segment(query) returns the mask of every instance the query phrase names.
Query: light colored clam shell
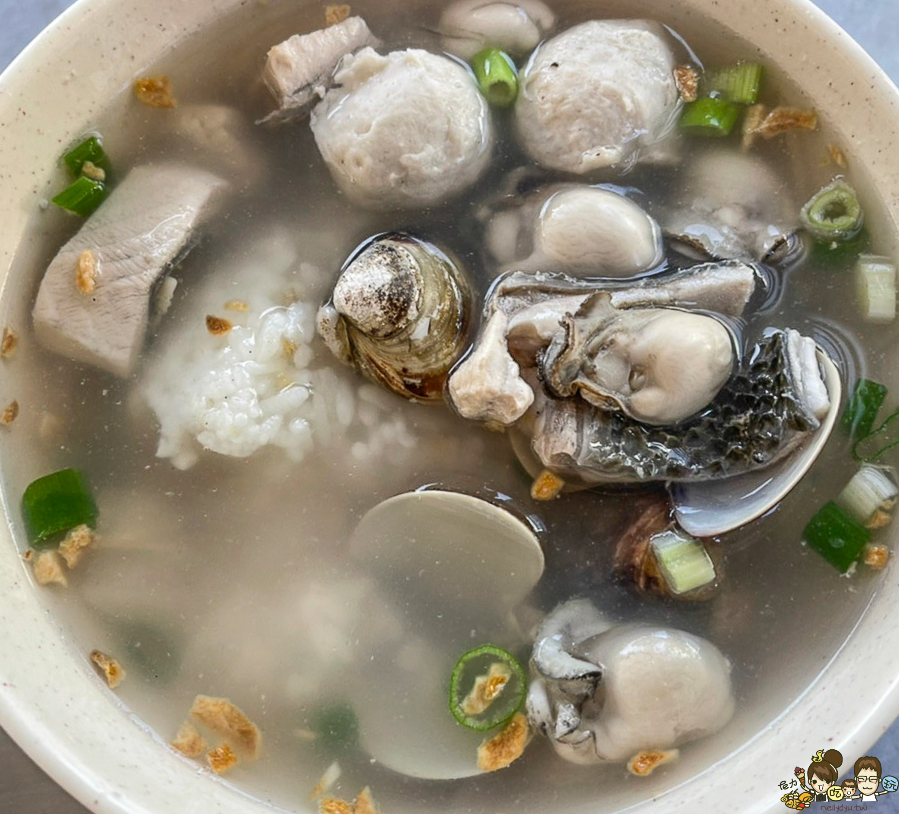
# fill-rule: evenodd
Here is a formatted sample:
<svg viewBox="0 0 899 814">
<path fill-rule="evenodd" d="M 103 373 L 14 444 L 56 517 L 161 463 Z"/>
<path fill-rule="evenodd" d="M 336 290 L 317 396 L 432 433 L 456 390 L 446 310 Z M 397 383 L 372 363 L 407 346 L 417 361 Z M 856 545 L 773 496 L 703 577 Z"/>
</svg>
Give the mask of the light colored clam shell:
<svg viewBox="0 0 899 814">
<path fill-rule="evenodd" d="M 362 745 L 378 763 L 409 776 L 432 779 L 453 779 L 479 774 L 475 752 L 485 735 L 459 726 L 448 709 L 446 689 L 455 659 L 464 652 L 493 638 L 498 644 L 519 640 L 509 616 L 542 577 L 544 554 L 531 527 L 504 509 L 477 497 L 448 491 L 430 490 L 400 494 L 377 505 L 364 515 L 352 536 L 349 552 L 383 587 L 383 601 L 390 604 L 404 631 L 395 647 L 360 642 L 361 649 L 371 648 L 371 660 L 380 666 L 355 682 L 354 707 L 358 712 Z"/>
<path fill-rule="evenodd" d="M 830 403 L 829 409 L 819 428 L 809 441 L 784 461 L 771 469 L 767 468 L 725 480 L 672 484 L 671 491 L 677 521 L 685 531 L 697 537 L 710 537 L 726 533 L 762 516 L 784 498 L 802 478 L 820 454 L 834 427 L 841 403 L 842 384 L 836 365 L 825 353 L 819 351 L 818 358 L 822 366 Z"/>
</svg>

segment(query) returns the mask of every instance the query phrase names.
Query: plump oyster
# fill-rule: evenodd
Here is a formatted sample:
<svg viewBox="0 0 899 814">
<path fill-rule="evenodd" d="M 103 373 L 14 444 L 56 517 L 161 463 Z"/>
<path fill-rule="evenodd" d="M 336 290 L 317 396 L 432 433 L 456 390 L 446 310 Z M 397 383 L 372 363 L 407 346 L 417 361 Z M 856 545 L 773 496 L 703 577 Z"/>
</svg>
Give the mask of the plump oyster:
<svg viewBox="0 0 899 814">
<path fill-rule="evenodd" d="M 615 190 L 596 186 L 567 184 L 539 190 L 511 208 L 504 207 L 509 197 L 504 195 L 496 209 L 486 213 L 486 244 L 500 266 L 521 271 L 551 270 L 577 277 L 603 277 L 622 278 L 642 274 L 660 265 L 664 256 L 661 231 L 657 223 L 634 201 Z"/>
<path fill-rule="evenodd" d="M 540 0 L 519 0 L 513 3 L 506 0 L 458 0 L 445 8 L 441 16 L 438 29 L 442 36 L 441 43 L 444 50 L 468 62 L 478 51 L 488 46 L 501 49 L 513 56 L 525 56 L 542 40 L 555 24 L 555 14 Z"/>
<path fill-rule="evenodd" d="M 777 176 L 769 164 L 754 156 L 727 149 L 704 151 L 689 168 L 682 183 L 676 190 L 669 205 L 658 215 L 664 232 L 689 252 L 702 258 L 732 258 L 753 259 L 775 264 L 788 262 L 803 250 L 794 207 L 791 202 L 788 180 Z"/>
<path fill-rule="evenodd" d="M 564 602 L 546 617 L 536 635 L 531 662 L 532 681 L 526 698 L 529 722 L 548 737 L 557 754 L 580 765 L 625 761 L 648 749 L 664 750 L 719 731 L 735 711 L 729 661 L 713 644 L 692 634 L 675 629 L 648 625 L 611 625 L 587 599 Z"/>
<path fill-rule="evenodd" d="M 788 455 L 819 429 L 821 419 L 829 413 L 830 403 L 816 356 L 815 342 L 793 330 L 771 332 L 758 343 L 709 406 L 693 419 L 674 426 L 651 426 L 634 420 L 620 412 L 604 410 L 581 399 L 544 399 L 538 410 L 533 432 L 532 449 L 545 467 L 571 481 L 594 483 L 661 481 L 700 481 L 726 478 L 767 467 Z"/>
<path fill-rule="evenodd" d="M 375 237 L 348 259 L 334 287 L 331 300 L 320 308 L 318 315 L 318 332 L 334 354 L 370 379 L 410 399 L 441 399 L 446 376 L 465 350 L 471 313 L 471 290 L 466 274 L 455 260 L 434 245 L 405 234 L 393 233 Z"/>
<path fill-rule="evenodd" d="M 710 403 L 730 376 L 734 363 L 734 339 L 723 323 L 709 315 L 669 308 L 645 308 L 615 309 L 607 292 L 591 296 L 576 313 L 567 315 L 540 360 L 540 368 L 544 382 L 551 393 L 561 398 L 579 395 L 588 402 L 607 410 L 619 410 L 637 421 L 652 425 L 672 425 L 689 418 Z"/>
<path fill-rule="evenodd" d="M 486 309 L 486 325 L 469 356 L 454 369 L 449 380 L 448 395 L 452 404 L 464 417 L 507 425 L 513 424 L 521 418 L 532 402 L 525 389 L 534 392 L 523 371 L 537 367 L 537 360 L 562 330 L 562 323 L 576 313 L 592 298 L 603 297 L 616 314 L 626 313 L 627 309 L 696 308 L 739 317 L 756 288 L 757 276 L 754 267 L 735 261 L 716 264 L 706 264 L 672 275 L 644 279 L 638 282 L 596 281 L 576 280 L 560 274 L 514 272 L 501 277 L 493 288 Z"/>
</svg>

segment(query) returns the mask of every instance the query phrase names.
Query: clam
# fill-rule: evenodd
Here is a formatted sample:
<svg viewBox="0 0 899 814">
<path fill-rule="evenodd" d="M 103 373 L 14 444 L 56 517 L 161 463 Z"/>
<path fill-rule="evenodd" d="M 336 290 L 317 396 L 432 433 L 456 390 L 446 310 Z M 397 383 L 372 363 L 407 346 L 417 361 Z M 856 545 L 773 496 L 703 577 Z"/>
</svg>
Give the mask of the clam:
<svg viewBox="0 0 899 814">
<path fill-rule="evenodd" d="M 820 454 L 835 424 L 841 401 L 841 378 L 834 362 L 821 349 L 815 349 L 816 361 L 822 370 L 828 398 L 827 406 L 818 406 L 821 423 L 814 435 L 778 467 L 772 470 L 763 469 L 726 480 L 700 483 L 680 483 L 672 485 L 671 492 L 676 518 L 682 529 L 697 537 L 709 537 L 725 533 L 763 515 L 783 499 L 803 477 Z"/>
<path fill-rule="evenodd" d="M 479 774 L 476 752 L 485 735 L 459 726 L 448 709 L 446 690 L 455 660 L 464 652 L 488 641 L 514 651 L 527 642 L 513 616 L 543 573 L 543 553 L 532 527 L 502 507 L 468 494 L 437 490 L 426 490 L 397 495 L 368 510 L 354 531 L 350 543 L 350 555 L 381 587 L 381 602 L 390 606 L 401 627 L 393 643 L 377 636 L 359 641 L 359 663 L 364 673 L 354 683 L 354 706 L 359 714 L 361 744 L 381 765 L 410 776 L 440 780 Z M 380 665 L 378 669 L 364 670 L 372 661 Z"/>
<path fill-rule="evenodd" d="M 709 404 L 730 376 L 734 363 L 734 340 L 728 328 L 713 316 L 669 308 L 614 309 L 609 294 L 597 294 L 587 300 L 574 315 L 566 315 L 540 361 L 540 369 L 550 393 L 561 398 L 577 395 L 601 408 L 621 411 L 645 425 L 670 425 L 684 421 Z"/>
<path fill-rule="evenodd" d="M 718 732 L 735 711 L 730 662 L 712 643 L 684 631 L 653 625 L 613 625 L 586 599 L 564 602 L 545 618 L 535 639 L 531 662 L 532 681 L 527 696 L 528 717 L 533 726 L 546 735 L 558 755 L 578 764 L 623 762 L 648 749 L 663 750 Z"/>
<path fill-rule="evenodd" d="M 442 37 L 441 44 L 446 51 L 468 61 L 479 51 L 487 46 L 499 48 L 514 56 L 526 56 L 542 40 L 555 24 L 555 14 L 540 0 L 519 0 L 513 3 L 502 0 L 458 0 L 443 11 L 438 28 Z"/>
<path fill-rule="evenodd" d="M 472 295 L 467 275 L 455 259 L 432 244 L 405 234 L 393 233 L 378 236 L 369 241 L 346 262 L 334 287 L 331 300 L 320 308 L 318 316 L 318 333 L 335 355 L 370 379 L 409 399 L 440 400 L 447 375 L 467 347 Z"/>
</svg>

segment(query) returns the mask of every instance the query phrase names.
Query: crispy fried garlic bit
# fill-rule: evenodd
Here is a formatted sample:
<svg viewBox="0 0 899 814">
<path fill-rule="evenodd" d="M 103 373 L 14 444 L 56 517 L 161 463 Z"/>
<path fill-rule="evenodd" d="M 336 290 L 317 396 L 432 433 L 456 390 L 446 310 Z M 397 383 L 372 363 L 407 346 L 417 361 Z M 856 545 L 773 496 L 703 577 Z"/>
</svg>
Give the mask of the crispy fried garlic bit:
<svg viewBox="0 0 899 814">
<path fill-rule="evenodd" d="M 61 559 L 57 551 L 44 551 L 33 558 L 32 563 L 33 573 L 36 581 L 41 585 L 57 584 L 65 587 L 68 583 L 62 565 Z"/>
<path fill-rule="evenodd" d="M 530 731 L 526 716 L 518 712 L 498 734 L 480 744 L 477 754 L 478 767 L 486 772 L 495 771 L 506 767 L 522 755 L 529 739 Z"/>
<path fill-rule="evenodd" d="M 139 101 L 151 107 L 166 108 L 175 108 L 177 104 L 172 92 L 171 80 L 167 75 L 157 77 L 146 77 L 138 79 L 134 86 L 136 96 Z"/>
<path fill-rule="evenodd" d="M 191 717 L 197 722 L 205 726 L 231 743 L 247 757 L 252 759 L 258 756 L 261 745 L 261 734 L 259 730 L 241 710 L 227 699 L 197 695 L 190 710 Z"/>
<path fill-rule="evenodd" d="M 69 569 L 73 569 L 78 565 L 87 549 L 94 545 L 94 531 L 84 523 L 74 528 L 69 530 L 59 547 L 59 552 Z"/>
<path fill-rule="evenodd" d="M 488 709 L 493 702 L 499 697 L 512 675 L 510 667 L 506 663 L 497 661 L 491 664 L 487 673 L 476 678 L 471 690 L 462 702 L 461 707 L 462 712 L 469 716 L 479 715 Z"/>
<path fill-rule="evenodd" d="M 115 659 L 99 650 L 93 650 L 90 654 L 90 659 L 96 666 L 104 677 L 108 686 L 113 689 L 119 686 L 126 677 L 126 672 Z"/>
<path fill-rule="evenodd" d="M 628 761 L 627 766 L 629 772 L 637 776 L 644 777 L 649 775 L 659 766 L 667 762 L 675 760 L 679 757 L 679 750 L 675 749 L 669 750 L 649 750 L 641 752 L 635 755 Z"/>
<path fill-rule="evenodd" d="M 228 771 L 238 763 L 238 758 L 234 751 L 227 743 L 223 743 L 209 751 L 206 756 L 208 765 L 218 774 L 222 774 Z"/>
<path fill-rule="evenodd" d="M 196 727 L 190 721 L 184 721 L 179 728 L 174 739 L 171 742 L 171 746 L 187 757 L 192 758 L 197 758 L 204 754 L 208 749 L 208 745 Z"/>
</svg>

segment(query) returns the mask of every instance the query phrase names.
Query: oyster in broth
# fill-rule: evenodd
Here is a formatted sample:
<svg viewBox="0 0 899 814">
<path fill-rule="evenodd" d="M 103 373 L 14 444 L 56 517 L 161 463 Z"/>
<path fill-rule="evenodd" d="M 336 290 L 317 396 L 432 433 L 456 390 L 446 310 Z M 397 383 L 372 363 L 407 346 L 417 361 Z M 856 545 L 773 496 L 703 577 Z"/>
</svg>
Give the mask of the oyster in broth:
<svg viewBox="0 0 899 814">
<path fill-rule="evenodd" d="M 471 312 L 471 288 L 466 274 L 455 260 L 434 245 L 405 234 L 394 233 L 375 237 L 346 263 L 334 287 L 331 300 L 320 308 L 318 316 L 318 333 L 335 355 L 370 379 L 409 399 L 436 400 L 441 398 L 446 375 L 466 349 Z"/>
<path fill-rule="evenodd" d="M 764 337 L 708 407 L 694 418 L 673 426 L 653 426 L 636 421 L 620 412 L 604 410 L 579 399 L 545 399 L 538 409 L 532 440 L 533 449 L 544 466 L 569 481 L 595 484 L 658 481 L 703 481 L 726 478 L 770 466 L 800 446 L 819 429 L 832 407 L 817 360 L 815 342 L 793 330 L 775 331 Z"/>
</svg>

